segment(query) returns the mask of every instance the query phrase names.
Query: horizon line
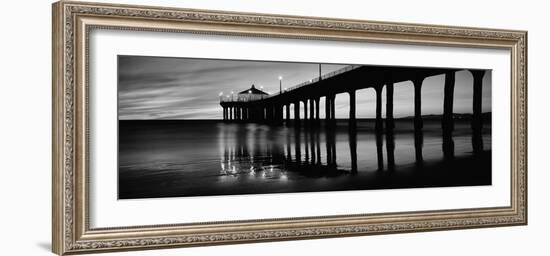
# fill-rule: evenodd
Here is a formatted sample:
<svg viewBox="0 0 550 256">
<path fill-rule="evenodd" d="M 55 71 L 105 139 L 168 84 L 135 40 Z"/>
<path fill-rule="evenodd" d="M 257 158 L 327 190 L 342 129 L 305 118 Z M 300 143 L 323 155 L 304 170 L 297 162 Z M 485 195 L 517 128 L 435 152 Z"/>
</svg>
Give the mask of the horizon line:
<svg viewBox="0 0 550 256">
<path fill-rule="evenodd" d="M 223 121 L 223 117 L 222 119 L 176 119 L 163 118 L 159 119 L 118 119 L 118 121 L 160 121 L 164 120 L 169 121 Z M 414 115 L 410 116 L 402 117 L 395 117 L 392 119 L 396 120 L 409 119 L 414 119 Z M 421 115 L 421 117 L 441 117 L 444 115 L 442 114 L 430 114 L 426 115 Z M 457 115 L 460 116 L 473 116 L 473 114 L 471 113 L 453 113 L 453 116 Z M 356 120 L 376 120 L 376 116 L 371 118 L 356 118 Z M 488 112 L 481 112 L 482 117 L 483 115 L 492 114 L 492 111 Z M 349 118 L 336 118 L 336 120 L 349 120 Z M 300 117 L 300 121 L 304 121 L 304 119 Z M 319 120 L 325 120 L 325 118 L 319 118 Z M 291 119 L 291 121 L 296 121 L 293 119 Z M 386 119 L 384 116 L 382 119 Z M 308 119 L 306 120 L 310 120 L 312 119 Z"/>
</svg>

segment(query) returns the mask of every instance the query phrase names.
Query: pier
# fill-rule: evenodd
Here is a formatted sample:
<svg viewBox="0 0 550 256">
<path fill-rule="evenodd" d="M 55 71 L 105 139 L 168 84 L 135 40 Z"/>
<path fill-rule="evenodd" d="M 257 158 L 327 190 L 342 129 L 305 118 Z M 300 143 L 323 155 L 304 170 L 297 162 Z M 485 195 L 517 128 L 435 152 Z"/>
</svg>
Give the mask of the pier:
<svg viewBox="0 0 550 256">
<path fill-rule="evenodd" d="M 394 129 L 393 104 L 394 84 L 400 82 L 411 81 L 414 88 L 414 123 L 415 129 L 421 129 L 423 125 L 421 109 L 422 100 L 421 93 L 423 81 L 428 77 L 440 75 L 444 75 L 444 97 L 442 123 L 442 127 L 445 132 L 453 132 L 453 102 L 455 82 L 455 73 L 461 69 L 433 68 L 371 66 L 351 65 L 341 69 L 315 78 L 284 90 L 282 88 L 276 93 L 248 99 L 220 98 L 220 104 L 223 110 L 223 120 L 229 122 L 254 122 L 275 125 L 292 124 L 298 127 L 303 124 L 314 127 L 320 123 L 320 98 L 325 97 L 325 123 L 328 127 L 335 125 L 335 97 L 339 94 L 347 94 L 349 98 L 349 119 L 350 127 L 354 127 L 356 116 L 356 91 L 372 87 L 376 93 L 376 130 Z M 473 77 L 473 110 L 472 127 L 474 134 L 480 132 L 482 128 L 481 108 L 482 104 L 482 83 L 485 70 L 475 70 L 470 70 Z M 382 99 L 385 95 L 386 99 L 386 119 L 382 120 Z M 292 104 L 294 108 L 294 120 L 291 120 L 290 110 Z M 385 86 L 386 94 L 382 96 L 382 91 Z"/>
</svg>

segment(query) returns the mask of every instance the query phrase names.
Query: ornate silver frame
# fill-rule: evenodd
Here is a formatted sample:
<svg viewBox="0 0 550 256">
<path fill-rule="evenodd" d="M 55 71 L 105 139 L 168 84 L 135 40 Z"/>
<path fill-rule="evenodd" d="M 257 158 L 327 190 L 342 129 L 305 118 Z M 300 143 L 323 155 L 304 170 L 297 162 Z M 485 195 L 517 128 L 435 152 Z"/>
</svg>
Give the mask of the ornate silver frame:
<svg viewBox="0 0 550 256">
<path fill-rule="evenodd" d="M 366 21 L 229 12 L 74 2 L 63 1 L 53 4 L 53 178 L 53 252 L 61 254 L 206 245 L 364 235 L 518 225 L 527 225 L 527 31 L 519 31 Z M 93 229 L 89 227 L 87 182 L 88 168 L 88 115 L 87 100 L 88 94 L 87 59 L 88 33 L 93 29 L 115 29 L 236 35 L 256 37 L 270 37 L 428 45 L 507 49 L 511 51 L 511 160 L 511 206 L 504 207 L 350 215 L 238 221 L 191 224 L 179 224 L 101 229 Z"/>
</svg>

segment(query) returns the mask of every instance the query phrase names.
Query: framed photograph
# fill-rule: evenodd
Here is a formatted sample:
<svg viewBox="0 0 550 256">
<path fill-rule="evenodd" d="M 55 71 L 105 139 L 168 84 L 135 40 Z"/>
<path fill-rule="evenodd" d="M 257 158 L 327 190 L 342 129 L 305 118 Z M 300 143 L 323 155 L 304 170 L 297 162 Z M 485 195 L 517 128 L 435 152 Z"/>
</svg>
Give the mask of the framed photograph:
<svg viewBox="0 0 550 256">
<path fill-rule="evenodd" d="M 520 31 L 245 13 L 61 1 L 53 6 L 53 252 L 60 254 L 191 246 L 490 227 L 527 224 L 527 31 Z"/>
</svg>

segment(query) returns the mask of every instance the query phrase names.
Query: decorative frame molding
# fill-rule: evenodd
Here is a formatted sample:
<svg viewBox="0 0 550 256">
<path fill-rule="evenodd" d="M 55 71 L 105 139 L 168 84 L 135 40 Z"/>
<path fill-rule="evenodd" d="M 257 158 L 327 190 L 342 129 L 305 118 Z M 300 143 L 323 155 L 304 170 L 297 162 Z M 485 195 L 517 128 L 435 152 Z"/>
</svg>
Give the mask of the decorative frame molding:
<svg viewBox="0 0 550 256">
<path fill-rule="evenodd" d="M 61 1 L 53 4 L 53 89 L 53 160 L 52 190 L 53 202 L 53 252 L 60 254 L 205 245 L 346 236 L 520 225 L 527 225 L 527 31 L 519 31 L 351 20 L 198 10 Z M 87 190 L 88 160 L 88 35 L 92 29 L 108 29 L 236 35 L 256 37 L 316 39 L 426 45 L 508 49 L 511 53 L 511 206 L 505 207 L 350 215 L 238 221 L 190 224 L 179 224 L 137 227 L 121 227 L 105 229 L 90 229 L 88 219 L 88 194 Z"/>
</svg>

